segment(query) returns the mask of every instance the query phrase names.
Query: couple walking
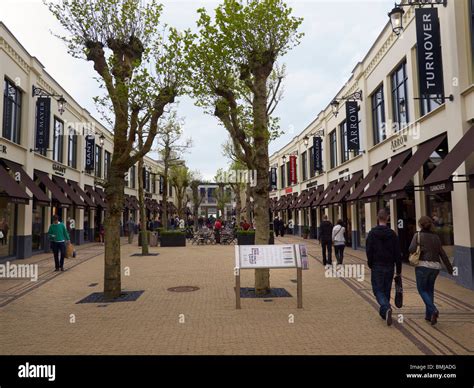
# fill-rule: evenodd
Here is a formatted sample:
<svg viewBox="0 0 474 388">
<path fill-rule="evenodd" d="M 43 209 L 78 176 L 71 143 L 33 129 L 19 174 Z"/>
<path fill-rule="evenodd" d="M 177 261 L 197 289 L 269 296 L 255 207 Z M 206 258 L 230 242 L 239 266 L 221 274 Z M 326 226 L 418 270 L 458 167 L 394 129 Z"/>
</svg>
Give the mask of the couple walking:
<svg viewBox="0 0 474 388">
<path fill-rule="evenodd" d="M 336 259 L 338 265 L 343 263 L 344 248 L 346 243 L 345 236 L 345 229 L 343 221 L 339 219 L 335 226 L 328 220 L 328 216 L 324 214 L 320 227 L 319 236 L 319 240 L 322 248 L 323 258 L 323 266 L 332 265 L 332 247 L 334 244 L 334 250 Z"/>
<path fill-rule="evenodd" d="M 392 323 L 392 310 L 390 302 L 390 296 L 394 275 L 400 278 L 402 267 L 400 245 L 397 235 L 388 225 L 388 212 L 382 209 L 378 213 L 378 225 L 369 232 L 366 243 L 366 249 L 368 265 L 371 270 L 371 279 L 373 292 L 380 306 L 379 313 L 389 327 Z M 437 323 L 439 312 L 434 303 L 434 288 L 436 279 L 441 269 L 441 261 L 445 265 L 449 273 L 452 274 L 453 269 L 445 252 L 442 247 L 440 239 L 433 231 L 433 221 L 428 216 L 422 216 L 418 223 L 421 230 L 414 236 L 408 251 L 413 254 L 420 246 L 420 259 L 415 269 L 417 289 L 425 305 L 425 319 L 433 325 Z"/>
</svg>

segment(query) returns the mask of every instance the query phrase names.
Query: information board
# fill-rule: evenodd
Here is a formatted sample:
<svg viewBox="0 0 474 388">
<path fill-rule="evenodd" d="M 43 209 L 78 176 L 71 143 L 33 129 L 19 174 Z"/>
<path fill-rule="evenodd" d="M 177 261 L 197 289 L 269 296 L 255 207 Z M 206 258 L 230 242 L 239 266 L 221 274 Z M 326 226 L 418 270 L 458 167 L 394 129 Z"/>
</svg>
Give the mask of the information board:
<svg viewBox="0 0 474 388">
<path fill-rule="evenodd" d="M 296 254 L 294 245 L 242 245 L 240 246 L 236 246 L 236 267 L 242 269 L 267 268 L 296 268 L 297 266 Z"/>
</svg>

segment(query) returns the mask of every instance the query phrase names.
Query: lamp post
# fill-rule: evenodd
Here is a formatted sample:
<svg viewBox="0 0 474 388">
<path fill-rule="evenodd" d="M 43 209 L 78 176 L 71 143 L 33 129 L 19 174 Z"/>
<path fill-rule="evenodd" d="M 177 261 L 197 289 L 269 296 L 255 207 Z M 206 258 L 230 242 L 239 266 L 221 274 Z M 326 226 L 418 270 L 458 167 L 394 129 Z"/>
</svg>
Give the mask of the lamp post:
<svg viewBox="0 0 474 388">
<path fill-rule="evenodd" d="M 43 89 L 34 85 L 32 87 L 32 97 L 45 97 L 54 98 L 58 103 L 58 111 L 61 116 L 65 112 L 65 108 L 68 102 L 64 99 L 63 95 L 56 94 L 54 93 L 50 93 Z"/>
<path fill-rule="evenodd" d="M 99 139 L 99 143 L 101 147 L 103 147 L 105 143 L 105 137 L 101 132 Z"/>
<path fill-rule="evenodd" d="M 363 101 L 363 91 L 359 90 L 355 92 L 345 96 L 341 98 L 335 98 L 331 103 L 332 111 L 334 116 L 337 117 L 337 116 L 339 112 L 340 102 L 343 101 L 349 100 L 358 101 Z"/>
<path fill-rule="evenodd" d="M 429 6 L 442 5 L 447 8 L 447 0 L 421 0 L 415 1 L 409 0 L 405 3 L 395 4 L 395 6 L 388 14 L 391 24 L 393 32 L 398 36 L 402 33 L 404 28 L 403 25 L 403 16 L 405 12 L 402 7 L 419 6 L 417 7 Z"/>
</svg>

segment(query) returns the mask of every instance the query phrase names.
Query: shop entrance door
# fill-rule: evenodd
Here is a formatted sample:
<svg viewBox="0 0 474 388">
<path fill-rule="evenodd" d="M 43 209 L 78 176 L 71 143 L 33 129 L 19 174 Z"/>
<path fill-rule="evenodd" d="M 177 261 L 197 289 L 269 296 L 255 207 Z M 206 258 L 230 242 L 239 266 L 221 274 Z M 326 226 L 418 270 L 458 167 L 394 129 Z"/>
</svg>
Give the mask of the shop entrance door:
<svg viewBox="0 0 474 388">
<path fill-rule="evenodd" d="M 318 226 L 316 224 L 317 219 L 316 218 L 316 209 L 314 208 L 310 208 L 311 227 L 310 232 L 311 238 L 317 238 L 317 228 Z"/>
<path fill-rule="evenodd" d="M 346 234 L 345 239 L 346 237 L 346 246 L 352 247 L 352 223 L 350 209 L 350 208 L 345 201 L 342 205 L 342 212 L 344 227 L 345 225 Z"/>
<path fill-rule="evenodd" d="M 408 262 L 409 254 L 408 249 L 414 235 L 416 231 L 416 214 L 415 203 L 413 193 L 409 193 L 405 198 L 400 198 L 396 200 L 397 212 L 397 228 L 400 245 L 402 256 L 402 260 Z"/>
</svg>

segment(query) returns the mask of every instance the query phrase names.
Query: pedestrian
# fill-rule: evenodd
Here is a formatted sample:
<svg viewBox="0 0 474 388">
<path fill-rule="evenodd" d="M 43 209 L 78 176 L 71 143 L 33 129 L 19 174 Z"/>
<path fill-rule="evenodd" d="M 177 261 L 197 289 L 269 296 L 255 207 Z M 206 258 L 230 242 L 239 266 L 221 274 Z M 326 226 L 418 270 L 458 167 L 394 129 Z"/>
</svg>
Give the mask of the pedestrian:
<svg viewBox="0 0 474 388">
<path fill-rule="evenodd" d="M 101 243 L 105 243 L 105 232 L 104 225 L 102 224 L 100 224 L 99 229 L 99 240 Z"/>
<path fill-rule="evenodd" d="M 324 213 L 323 220 L 320 225 L 319 230 L 319 234 L 318 238 L 322 248 L 323 264 L 324 266 L 328 265 L 332 265 L 332 238 L 333 224 L 328 220 L 328 216 Z"/>
<path fill-rule="evenodd" d="M 282 220 L 284 219 L 280 219 L 279 226 L 280 233 L 281 237 L 284 237 L 286 229 L 286 226 L 284 221 Z"/>
<path fill-rule="evenodd" d="M 277 217 L 275 217 L 273 221 L 273 227 L 276 238 L 277 237 L 279 236 L 279 218 Z"/>
<path fill-rule="evenodd" d="M 59 222 L 59 218 L 56 214 L 53 218 L 53 223 L 49 226 L 48 234 L 50 242 L 54 257 L 55 265 L 55 271 L 64 271 L 64 260 L 66 253 L 66 243 L 70 243 L 70 237 L 66 227 L 64 224 Z"/>
<path fill-rule="evenodd" d="M 0 235 L 1 245 L 7 245 L 8 243 L 8 239 L 9 227 L 8 223 L 5 218 L 2 218 L 2 220 L 0 224 Z"/>
<path fill-rule="evenodd" d="M 419 219 L 418 224 L 421 228 L 420 232 L 416 233 L 413 238 L 409 247 L 409 252 L 414 253 L 420 246 L 420 258 L 415 270 L 417 289 L 425 305 L 425 320 L 429 321 L 432 325 L 436 325 L 439 315 L 439 311 L 434 303 L 434 289 L 436 280 L 442 267 L 442 262 L 446 267 L 448 271 L 452 276 L 453 269 L 448 257 L 442 246 L 439 236 L 433 231 L 434 227 L 432 219 L 427 216 L 423 216 Z"/>
<path fill-rule="evenodd" d="M 131 244 L 133 243 L 135 231 L 135 223 L 132 217 L 130 217 L 128 223 L 127 222 L 128 234 L 128 243 Z"/>
<path fill-rule="evenodd" d="M 244 231 L 248 231 L 251 227 L 251 225 L 246 221 L 248 220 L 244 219 L 243 220 L 241 224 L 241 226 Z"/>
<path fill-rule="evenodd" d="M 337 221 L 337 223 L 332 230 L 332 240 L 334 245 L 334 249 L 337 262 L 338 265 L 343 265 L 343 260 L 344 250 L 346 241 L 345 240 L 345 229 L 343 221 L 341 219 Z"/>
<path fill-rule="evenodd" d="M 394 279 L 394 267 L 396 267 L 396 276 L 401 276 L 401 253 L 399 239 L 395 232 L 387 225 L 389 217 L 386 210 L 382 209 L 377 214 L 378 225 L 369 232 L 366 242 L 366 252 L 368 261 L 368 265 L 371 270 L 371 280 L 373 292 L 380 307 L 379 312 L 380 316 L 385 320 L 389 327 L 392 323 L 392 309 L 390 303 L 390 297 L 393 279 Z"/>
<path fill-rule="evenodd" d="M 220 244 L 220 238 L 222 226 L 222 223 L 220 219 L 217 219 L 214 225 L 215 239 L 217 244 Z"/>
</svg>

